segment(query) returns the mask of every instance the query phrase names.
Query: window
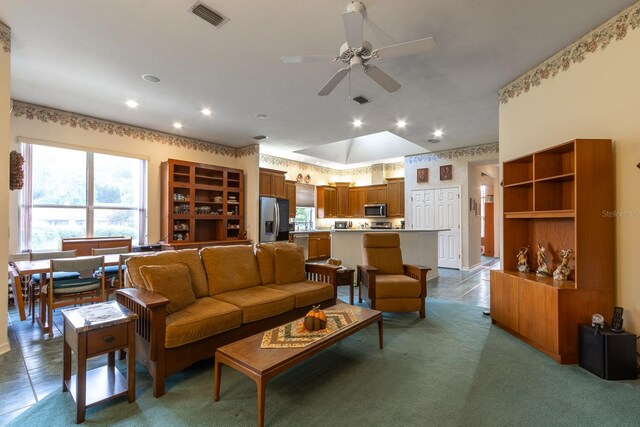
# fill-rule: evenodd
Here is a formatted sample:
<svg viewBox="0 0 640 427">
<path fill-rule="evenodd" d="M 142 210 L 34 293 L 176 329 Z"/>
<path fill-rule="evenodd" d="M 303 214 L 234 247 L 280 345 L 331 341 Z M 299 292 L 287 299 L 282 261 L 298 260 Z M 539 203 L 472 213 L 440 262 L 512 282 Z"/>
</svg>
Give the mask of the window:
<svg viewBox="0 0 640 427">
<path fill-rule="evenodd" d="M 295 225 L 295 231 L 299 231 L 314 230 L 315 208 L 301 207 L 296 207 L 296 216 L 294 221 Z"/>
<path fill-rule="evenodd" d="M 22 144 L 26 167 L 25 186 L 22 192 L 20 243 L 22 250 L 58 250 L 62 238 L 75 237 L 131 236 L 134 242 L 144 242 L 146 230 L 146 160 L 35 144 Z"/>
</svg>

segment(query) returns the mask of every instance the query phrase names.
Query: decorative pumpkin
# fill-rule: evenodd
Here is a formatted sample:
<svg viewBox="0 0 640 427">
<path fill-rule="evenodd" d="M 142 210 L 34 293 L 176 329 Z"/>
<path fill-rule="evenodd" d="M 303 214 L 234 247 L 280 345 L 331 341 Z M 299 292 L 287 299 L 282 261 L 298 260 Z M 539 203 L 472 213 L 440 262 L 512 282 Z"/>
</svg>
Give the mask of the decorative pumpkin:
<svg viewBox="0 0 640 427">
<path fill-rule="evenodd" d="M 327 323 L 327 319 L 326 315 L 323 311 L 319 309 L 320 305 L 313 307 L 307 314 L 304 319 L 304 326 L 306 330 L 313 331 L 320 330 L 326 328 Z"/>
</svg>

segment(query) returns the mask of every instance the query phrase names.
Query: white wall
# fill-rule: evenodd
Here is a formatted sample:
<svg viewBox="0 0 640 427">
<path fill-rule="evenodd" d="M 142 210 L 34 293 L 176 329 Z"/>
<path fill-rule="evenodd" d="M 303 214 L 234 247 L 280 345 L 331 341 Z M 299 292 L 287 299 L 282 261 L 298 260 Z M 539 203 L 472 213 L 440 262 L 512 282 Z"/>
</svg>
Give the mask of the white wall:
<svg viewBox="0 0 640 427">
<path fill-rule="evenodd" d="M 480 214 L 481 194 L 481 169 L 478 165 L 469 164 L 468 172 L 468 197 L 464 200 L 464 204 L 461 203 L 462 209 L 467 211 L 469 216 L 468 231 L 468 265 L 470 269 L 479 266 L 481 262 L 481 218 Z M 469 210 L 469 198 L 475 200 L 477 208 L 474 210 Z"/>
<path fill-rule="evenodd" d="M 640 171 L 636 166 L 640 161 L 640 53 L 640 28 L 633 30 L 629 27 L 625 38 L 619 41 L 613 40 L 605 50 L 598 49 L 587 55 L 582 62 L 572 64 L 568 71 L 562 71 L 554 77 L 542 81 L 542 84 L 500 106 L 499 116 L 500 152 L 500 162 L 576 138 L 610 138 L 614 140 L 614 154 L 615 208 L 619 215 L 616 220 L 615 235 L 615 304 L 625 308 L 624 320 L 626 329 L 640 333 L 640 276 L 636 270 L 640 249 L 638 241 L 640 236 L 640 198 L 638 194 Z M 612 313 L 602 313 L 609 320 Z"/>
<path fill-rule="evenodd" d="M 9 46 L 5 46 L 0 41 L 0 165 L 0 206 L 9 207 L 9 181 L 8 177 L 10 144 L 10 110 L 11 106 L 10 91 L 10 55 Z M 7 280 L 0 280 L 0 355 L 10 350 L 7 333 L 8 293 Z M 0 241 L 7 242 L 9 237 L 8 233 L 9 209 L 3 208 L 0 212 Z M 4 242 L 0 247 L 0 265 L 8 265 L 8 247 Z M 0 31 L 11 33 L 9 29 L 0 22 Z"/>
<path fill-rule="evenodd" d="M 449 150 L 405 157 L 405 222 L 408 229 L 412 223 L 411 195 L 413 190 L 453 187 L 461 187 L 461 219 L 462 269 L 472 268 L 479 262 L 480 254 L 479 218 L 470 215 L 469 206 L 469 173 L 470 163 L 497 161 L 498 157 L 498 147 L 496 143 L 486 145 L 453 150 Z M 443 165 L 452 165 L 452 180 L 441 181 L 439 168 Z M 417 183 L 417 169 L 428 168 L 429 172 L 428 183 Z M 476 201 L 480 202 L 479 182 L 478 181 Z M 479 181 L 480 174 L 479 169 L 476 174 Z M 470 236 L 470 227 L 472 231 L 475 236 Z M 476 232 L 476 221 L 478 221 L 478 227 Z"/>
</svg>

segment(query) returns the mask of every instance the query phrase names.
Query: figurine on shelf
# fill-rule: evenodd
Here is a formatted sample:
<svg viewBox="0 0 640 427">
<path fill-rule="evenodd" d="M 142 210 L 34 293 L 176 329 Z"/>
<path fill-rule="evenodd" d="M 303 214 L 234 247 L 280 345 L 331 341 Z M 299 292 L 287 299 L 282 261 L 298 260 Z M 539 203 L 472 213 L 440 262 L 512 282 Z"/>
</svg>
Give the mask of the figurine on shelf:
<svg viewBox="0 0 640 427">
<path fill-rule="evenodd" d="M 545 253 L 545 248 L 538 241 L 537 246 L 538 244 L 537 261 L 538 267 L 536 271 L 536 275 L 541 276 L 549 276 L 551 275 L 547 261 Z"/>
<path fill-rule="evenodd" d="M 553 274 L 554 280 L 567 280 L 567 279 L 571 272 L 568 264 L 573 254 L 573 249 L 568 249 L 566 250 L 561 250 L 560 253 L 562 259 L 560 265 L 556 269 Z"/>
<path fill-rule="evenodd" d="M 529 249 L 528 245 L 527 247 L 523 247 L 519 248 L 519 251 L 517 255 L 517 270 L 524 273 L 530 271 L 528 264 L 527 254 Z"/>
</svg>

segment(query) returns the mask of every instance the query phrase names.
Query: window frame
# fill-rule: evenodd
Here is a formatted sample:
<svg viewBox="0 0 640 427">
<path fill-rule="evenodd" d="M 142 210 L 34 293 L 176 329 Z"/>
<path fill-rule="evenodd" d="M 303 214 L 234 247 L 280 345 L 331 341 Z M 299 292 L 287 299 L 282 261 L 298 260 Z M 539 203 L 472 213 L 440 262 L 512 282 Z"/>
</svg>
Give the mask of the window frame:
<svg viewBox="0 0 640 427">
<path fill-rule="evenodd" d="M 33 208 L 72 209 L 81 209 L 85 210 L 86 237 L 95 237 L 94 221 L 96 212 L 101 210 L 137 212 L 138 218 L 138 244 L 145 244 L 147 237 L 147 218 L 148 214 L 147 201 L 148 173 L 148 157 L 138 156 L 132 154 L 65 144 L 53 143 L 25 138 L 19 138 L 20 151 L 23 155 L 25 160 L 24 175 L 24 186 L 21 192 L 21 202 L 18 213 L 20 226 L 19 235 L 19 248 L 22 252 L 31 251 L 32 227 L 32 212 Z M 33 146 L 42 146 L 84 152 L 86 156 L 86 170 L 85 174 L 86 198 L 83 205 L 33 204 L 33 172 L 31 167 L 33 158 Z M 137 207 L 117 206 L 96 206 L 94 194 L 95 175 L 94 160 L 95 154 L 101 154 L 139 160 L 140 164 L 139 198 Z M 60 248 L 48 248 L 54 250 Z"/>
</svg>

